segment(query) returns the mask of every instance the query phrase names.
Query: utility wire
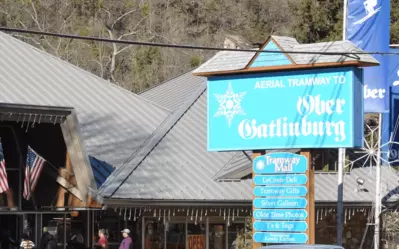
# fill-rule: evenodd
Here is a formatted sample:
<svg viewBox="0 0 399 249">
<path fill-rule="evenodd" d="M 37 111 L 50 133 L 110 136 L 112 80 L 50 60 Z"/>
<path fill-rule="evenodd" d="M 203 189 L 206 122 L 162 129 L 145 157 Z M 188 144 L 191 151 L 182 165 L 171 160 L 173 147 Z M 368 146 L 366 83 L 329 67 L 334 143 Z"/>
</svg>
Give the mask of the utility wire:
<svg viewBox="0 0 399 249">
<path fill-rule="evenodd" d="M 160 43 L 144 42 L 127 40 L 113 39 L 85 36 L 47 32 L 38 31 L 22 29 L 5 27 L 0 27 L 0 31 L 15 33 L 21 33 L 56 37 L 73 39 L 104 42 L 121 44 L 130 45 L 136 45 L 158 47 L 178 48 L 187 49 L 209 50 L 212 51 L 225 51 L 246 52 L 277 53 L 302 54 L 332 55 L 341 55 L 345 56 L 352 55 L 360 55 L 364 54 L 371 55 L 399 55 L 399 52 L 326 52 L 304 51 L 283 51 L 267 50 L 245 49 L 239 49 L 223 48 L 191 45 L 173 44 Z"/>
</svg>

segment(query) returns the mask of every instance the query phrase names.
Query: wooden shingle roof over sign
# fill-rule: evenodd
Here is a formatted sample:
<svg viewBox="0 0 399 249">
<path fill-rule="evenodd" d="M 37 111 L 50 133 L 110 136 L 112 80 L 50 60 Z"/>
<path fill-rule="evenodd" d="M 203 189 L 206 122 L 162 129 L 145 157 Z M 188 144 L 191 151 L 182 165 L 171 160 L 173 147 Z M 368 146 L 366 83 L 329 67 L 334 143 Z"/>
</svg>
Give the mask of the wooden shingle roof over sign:
<svg viewBox="0 0 399 249">
<path fill-rule="evenodd" d="M 327 42 L 308 44 L 299 44 L 296 39 L 289 37 L 275 36 L 271 36 L 263 45 L 260 50 L 254 49 L 254 52 L 228 51 L 224 51 L 220 52 L 194 71 L 193 74 L 197 76 L 206 76 L 269 71 L 296 69 L 300 69 L 320 67 L 357 66 L 362 67 L 379 65 L 378 61 L 368 54 L 357 54 L 365 52 L 349 41 L 343 41 Z M 261 50 L 270 52 L 259 52 Z"/>
</svg>

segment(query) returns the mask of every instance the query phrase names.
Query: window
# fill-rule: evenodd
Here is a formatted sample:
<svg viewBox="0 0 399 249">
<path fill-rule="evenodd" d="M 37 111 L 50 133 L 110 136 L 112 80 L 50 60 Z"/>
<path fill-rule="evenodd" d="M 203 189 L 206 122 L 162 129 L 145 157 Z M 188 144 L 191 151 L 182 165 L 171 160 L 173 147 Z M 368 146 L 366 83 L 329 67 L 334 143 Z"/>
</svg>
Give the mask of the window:
<svg viewBox="0 0 399 249">
<path fill-rule="evenodd" d="M 226 247 L 226 227 L 225 223 L 214 223 L 210 222 L 209 225 L 209 248 L 212 249 L 225 249 Z"/>
<path fill-rule="evenodd" d="M 130 215 L 131 219 L 127 221 L 127 228 L 130 229 L 131 232 L 130 237 L 132 238 L 133 244 L 133 249 L 142 249 L 142 228 L 141 230 L 142 221 L 141 217 L 137 217 L 135 218 L 131 216 Z"/>
<path fill-rule="evenodd" d="M 159 219 L 160 218 L 145 218 L 145 233 L 144 248 L 147 249 L 163 249 L 164 247 L 164 226 L 163 222 L 164 222 L 163 218 Z"/>
<path fill-rule="evenodd" d="M 187 231 L 187 243 L 188 249 L 205 249 L 206 233 L 206 225 L 205 218 L 200 221 L 199 222 L 198 220 L 196 225 L 193 219 L 194 218 L 188 218 Z"/>
<path fill-rule="evenodd" d="M 186 241 L 186 236 L 185 231 L 186 233 L 186 226 L 185 228 L 186 223 L 185 219 L 180 219 L 182 220 L 173 220 L 168 222 L 166 228 L 166 249 L 185 249 Z"/>
<path fill-rule="evenodd" d="M 245 219 L 243 218 L 237 218 L 233 221 L 231 221 L 230 220 L 231 224 L 228 228 L 228 249 L 242 249 L 249 248 L 248 243 L 247 235 L 250 234 L 252 235 L 252 230 L 248 232 L 245 226 Z"/>
</svg>

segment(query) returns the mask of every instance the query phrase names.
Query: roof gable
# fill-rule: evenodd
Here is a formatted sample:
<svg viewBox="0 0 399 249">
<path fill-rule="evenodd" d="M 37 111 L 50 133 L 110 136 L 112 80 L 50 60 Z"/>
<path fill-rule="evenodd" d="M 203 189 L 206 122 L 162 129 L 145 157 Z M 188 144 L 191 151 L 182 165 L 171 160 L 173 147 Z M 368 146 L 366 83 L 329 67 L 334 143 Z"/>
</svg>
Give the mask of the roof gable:
<svg viewBox="0 0 399 249">
<path fill-rule="evenodd" d="M 278 53 L 262 53 L 258 52 L 251 60 L 247 66 L 246 68 L 266 67 L 271 66 L 276 66 L 289 65 L 294 64 L 293 61 L 290 56 L 284 53 L 284 48 L 283 50 L 279 43 L 272 38 L 270 38 L 262 47 L 260 50 L 267 51 L 278 51 Z"/>
</svg>

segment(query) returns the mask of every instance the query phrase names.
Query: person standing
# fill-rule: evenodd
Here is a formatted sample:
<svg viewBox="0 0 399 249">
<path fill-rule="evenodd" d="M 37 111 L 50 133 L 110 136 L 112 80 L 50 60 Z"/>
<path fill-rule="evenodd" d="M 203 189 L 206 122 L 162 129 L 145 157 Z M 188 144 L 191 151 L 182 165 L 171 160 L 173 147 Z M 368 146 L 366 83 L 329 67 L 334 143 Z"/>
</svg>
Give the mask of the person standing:
<svg viewBox="0 0 399 249">
<path fill-rule="evenodd" d="M 102 249 L 108 249 L 108 243 L 107 239 L 105 235 L 105 231 L 104 229 L 100 229 L 99 232 L 99 239 L 98 244 L 101 248 Z"/>
<path fill-rule="evenodd" d="M 29 241 L 29 237 L 28 234 L 24 233 L 22 236 L 22 241 L 20 245 L 21 248 L 26 249 L 31 249 L 35 247 L 35 245 L 30 239 Z"/>
<path fill-rule="evenodd" d="M 48 232 L 48 228 L 47 227 L 43 227 L 43 233 L 40 239 L 39 246 L 39 248 L 37 249 L 48 249 L 48 245 L 49 243 L 53 238 L 53 236 Z"/>
<path fill-rule="evenodd" d="M 126 228 L 125 229 L 121 231 L 124 238 L 121 243 L 119 249 L 128 249 L 132 248 L 132 240 L 129 235 L 130 235 L 130 230 Z"/>
</svg>

